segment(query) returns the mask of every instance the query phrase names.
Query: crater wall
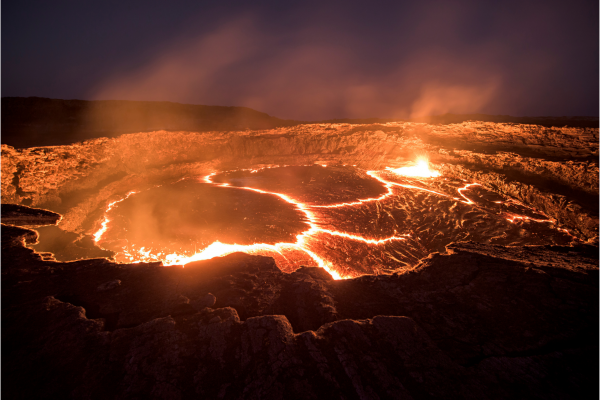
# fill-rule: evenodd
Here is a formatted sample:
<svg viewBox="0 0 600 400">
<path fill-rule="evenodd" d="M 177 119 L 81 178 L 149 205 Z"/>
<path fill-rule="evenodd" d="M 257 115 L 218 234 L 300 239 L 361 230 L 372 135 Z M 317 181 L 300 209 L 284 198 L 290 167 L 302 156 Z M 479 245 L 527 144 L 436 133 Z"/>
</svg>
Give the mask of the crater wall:
<svg viewBox="0 0 600 400">
<path fill-rule="evenodd" d="M 92 221 L 99 218 L 98 211 L 116 195 L 123 195 L 132 187 L 193 175 L 203 175 L 222 170 L 270 165 L 348 164 L 367 169 L 395 168 L 423 154 L 448 175 L 464 179 L 475 179 L 487 187 L 523 201 L 533 201 L 538 208 L 587 240 L 597 237 L 598 215 L 598 128 L 551 128 L 535 125 L 482 122 L 465 122 L 460 124 L 432 125 L 421 123 L 392 123 L 363 125 L 341 124 L 312 124 L 258 131 L 208 132 L 172 132 L 162 131 L 127 134 L 111 139 L 102 138 L 69 145 L 19 149 L 2 145 L 2 202 L 42 207 L 64 214 L 63 229 L 82 232 L 90 230 Z"/>
</svg>

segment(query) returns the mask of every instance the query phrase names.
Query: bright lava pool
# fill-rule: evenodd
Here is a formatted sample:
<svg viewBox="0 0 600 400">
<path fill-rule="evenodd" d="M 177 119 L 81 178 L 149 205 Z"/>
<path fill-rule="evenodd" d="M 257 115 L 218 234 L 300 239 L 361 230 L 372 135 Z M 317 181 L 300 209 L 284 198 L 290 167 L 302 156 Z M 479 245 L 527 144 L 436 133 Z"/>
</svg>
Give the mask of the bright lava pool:
<svg viewBox="0 0 600 400">
<path fill-rule="evenodd" d="M 422 170 L 428 166 L 421 163 L 419 169 L 364 171 L 351 166 L 287 166 L 248 170 L 223 171 L 202 177 L 192 177 L 131 193 L 108 206 L 94 239 L 100 247 L 116 252 L 115 259 L 120 262 L 153 261 L 162 260 L 165 265 L 178 265 L 240 251 L 273 257 L 282 271 L 291 272 L 303 265 L 324 267 L 337 279 L 369 274 L 389 273 L 415 265 L 419 259 L 433 252 L 444 251 L 445 245 L 454 241 L 469 241 L 506 245 L 568 244 L 574 239 L 567 231 L 557 228 L 552 220 L 543 214 L 514 200 L 506 199 L 476 183 L 449 179 Z"/>
</svg>

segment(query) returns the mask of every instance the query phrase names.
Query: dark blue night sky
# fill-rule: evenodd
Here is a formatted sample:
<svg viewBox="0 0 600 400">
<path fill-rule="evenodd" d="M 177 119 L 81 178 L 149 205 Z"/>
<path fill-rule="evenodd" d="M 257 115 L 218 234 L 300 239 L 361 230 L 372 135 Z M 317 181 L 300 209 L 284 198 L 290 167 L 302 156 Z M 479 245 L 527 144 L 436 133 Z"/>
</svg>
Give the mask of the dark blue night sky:
<svg viewBox="0 0 600 400">
<path fill-rule="evenodd" d="M 463 1 L 375 2 L 175 1 L 2 1 L 2 96 L 33 96 L 69 99 L 109 99 L 173 101 L 183 103 L 250 107 L 281 118 L 311 120 L 331 118 L 401 118 L 450 113 L 508 114 L 515 116 L 598 116 L 599 56 L 598 1 Z"/>
</svg>

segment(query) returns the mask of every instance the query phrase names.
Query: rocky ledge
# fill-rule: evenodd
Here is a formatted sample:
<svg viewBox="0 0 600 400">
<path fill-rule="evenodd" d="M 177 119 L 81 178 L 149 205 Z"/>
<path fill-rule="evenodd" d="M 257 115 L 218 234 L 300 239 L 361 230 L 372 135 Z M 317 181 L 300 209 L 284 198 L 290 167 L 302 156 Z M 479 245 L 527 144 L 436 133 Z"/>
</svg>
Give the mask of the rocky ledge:
<svg viewBox="0 0 600 400">
<path fill-rule="evenodd" d="M 41 209 L 31 208 L 26 206 L 13 204 L 1 204 L 1 217 L 2 223 L 7 224 L 25 226 L 51 225 L 55 225 L 61 220 L 61 215 L 51 211 Z"/>
<path fill-rule="evenodd" d="M 590 245 L 571 247 L 505 247 L 470 243 L 452 243 L 444 254 L 435 253 L 422 260 L 414 269 L 391 275 L 368 276 L 347 280 L 333 280 L 323 269 L 303 267 L 291 274 L 282 273 L 271 258 L 238 253 L 182 266 L 164 267 L 160 264 L 117 264 L 102 258 L 58 263 L 23 246 L 37 239 L 37 232 L 16 226 L 2 225 L 3 396 L 12 399 L 51 398 L 138 398 L 311 399 L 456 398 L 483 399 L 530 398 L 582 399 L 598 397 L 598 247 Z"/>
</svg>

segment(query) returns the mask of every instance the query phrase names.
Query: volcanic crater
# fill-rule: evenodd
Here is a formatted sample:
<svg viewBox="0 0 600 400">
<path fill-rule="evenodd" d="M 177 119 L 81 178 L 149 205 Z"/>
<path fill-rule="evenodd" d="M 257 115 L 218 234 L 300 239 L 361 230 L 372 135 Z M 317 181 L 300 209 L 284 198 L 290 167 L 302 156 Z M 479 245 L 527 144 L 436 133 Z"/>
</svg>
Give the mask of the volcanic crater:
<svg viewBox="0 0 600 400">
<path fill-rule="evenodd" d="M 430 398 L 502 398 L 557 393 L 559 398 L 578 398 L 597 377 L 597 365 L 589 350 L 597 348 L 598 310 L 598 129 L 469 121 L 455 125 L 395 122 L 380 124 L 310 124 L 256 131 L 186 132 L 141 132 L 59 146 L 17 149 L 2 144 L 2 233 L 3 313 L 11 322 L 5 338 L 18 344 L 7 355 L 13 361 L 6 376 L 20 380 L 28 373 L 43 377 L 37 386 L 21 389 L 25 398 L 51 386 L 54 394 L 82 398 L 90 395 L 132 397 L 161 393 L 158 397 L 257 398 Z M 50 363 L 56 372 L 43 371 L 40 360 Z"/>
</svg>

